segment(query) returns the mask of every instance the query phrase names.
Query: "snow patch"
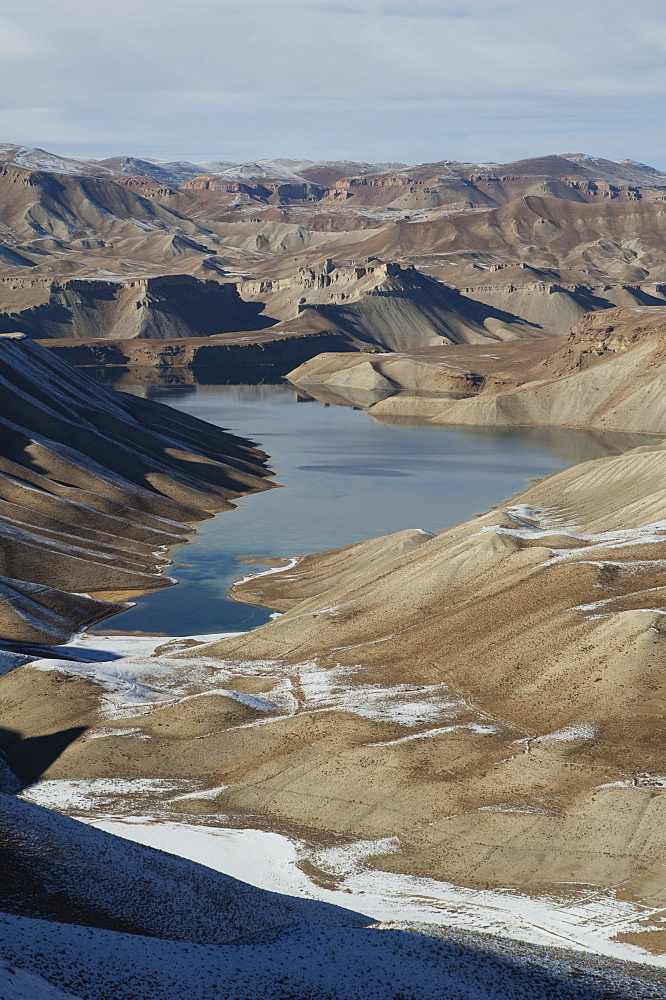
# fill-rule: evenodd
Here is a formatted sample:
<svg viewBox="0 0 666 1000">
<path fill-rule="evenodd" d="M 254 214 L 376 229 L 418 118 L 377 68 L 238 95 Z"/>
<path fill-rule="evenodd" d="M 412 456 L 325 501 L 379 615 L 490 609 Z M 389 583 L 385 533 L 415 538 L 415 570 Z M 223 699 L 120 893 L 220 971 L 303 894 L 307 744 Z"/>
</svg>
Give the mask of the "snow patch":
<svg viewBox="0 0 666 1000">
<path fill-rule="evenodd" d="M 428 739 L 446 733 L 463 730 L 468 730 L 480 735 L 490 735 L 495 734 L 499 731 L 498 727 L 491 725 L 483 725 L 476 723 L 463 723 L 461 724 L 431 729 L 421 732 L 412 734 L 392 740 L 366 744 L 366 746 L 391 746 L 422 739 Z"/>
<path fill-rule="evenodd" d="M 553 895 L 532 897 L 513 890 L 479 890 L 463 888 L 447 882 L 368 869 L 363 862 L 373 856 L 393 853 L 401 848 L 398 838 L 353 842 L 311 853 L 305 845 L 276 833 L 187 826 L 183 824 L 152 824 L 93 821 L 97 828 L 190 859 L 261 888 L 335 903 L 368 915 L 379 921 L 420 923 L 480 931 L 519 941 L 568 947 L 618 958 L 639 960 L 666 969 L 666 956 L 653 956 L 613 939 L 619 932 L 635 929 L 637 920 L 662 912 L 619 900 L 613 891 L 590 892 L 587 886 L 568 885 L 566 898 Z M 305 857 L 338 879 L 338 889 L 325 888 L 309 879 L 298 863 Z"/>
<path fill-rule="evenodd" d="M 579 740 L 591 740 L 595 738 L 597 733 L 596 727 L 590 724 L 582 724 L 566 727 L 553 733 L 543 735 L 536 738 L 533 742 L 549 740 L 568 742 Z"/>
<path fill-rule="evenodd" d="M 294 568 L 297 564 L 300 557 L 292 557 L 285 566 L 274 567 L 258 573 L 249 575 L 235 581 L 234 582 L 233 586 L 237 586 L 259 578 L 278 573 L 282 573 Z"/>
</svg>

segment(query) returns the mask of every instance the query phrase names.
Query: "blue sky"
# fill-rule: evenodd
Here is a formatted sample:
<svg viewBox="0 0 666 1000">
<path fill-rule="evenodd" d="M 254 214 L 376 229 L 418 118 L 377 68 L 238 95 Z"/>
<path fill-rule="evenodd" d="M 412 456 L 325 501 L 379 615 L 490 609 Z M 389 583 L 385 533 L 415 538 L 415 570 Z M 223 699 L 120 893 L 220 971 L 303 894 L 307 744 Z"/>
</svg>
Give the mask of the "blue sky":
<svg viewBox="0 0 666 1000">
<path fill-rule="evenodd" d="M 663 128 L 666 93 L 666 4 L 661 0 L 562 0 L 556 5 L 546 0 L 309 0 L 33 0 L 30 4 L 0 3 L 0 64 L 4 70 L 0 106 L 0 141 L 37 145 L 56 152 L 100 156 L 126 154 L 168 158 L 244 161 L 266 156 L 416 162 L 445 159 L 502 161 L 550 152 L 587 152 L 616 159 L 633 158 L 666 168 Z"/>
</svg>

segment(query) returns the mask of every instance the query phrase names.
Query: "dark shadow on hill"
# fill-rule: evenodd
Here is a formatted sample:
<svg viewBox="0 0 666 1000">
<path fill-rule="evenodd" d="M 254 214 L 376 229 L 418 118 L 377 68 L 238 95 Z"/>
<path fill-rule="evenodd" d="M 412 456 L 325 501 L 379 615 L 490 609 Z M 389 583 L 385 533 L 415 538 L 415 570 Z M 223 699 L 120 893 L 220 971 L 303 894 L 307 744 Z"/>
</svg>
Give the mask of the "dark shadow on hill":
<svg viewBox="0 0 666 1000">
<path fill-rule="evenodd" d="M 67 816 L 12 795 L 0 794 L 0 909 L 72 923 L 87 922 L 101 928 L 124 930 L 164 939 L 212 945 L 245 940 L 247 936 L 301 924 L 340 927 L 366 927 L 373 923 L 371 918 L 334 904 L 263 890 L 189 860 L 122 839 Z M 93 911 L 82 921 L 81 908 Z"/>
<path fill-rule="evenodd" d="M 307 306 L 307 311 L 318 314 L 324 320 L 360 343 L 380 347 L 384 350 L 399 351 L 432 344 L 433 334 L 451 343 L 466 343 L 472 334 L 476 337 L 480 334 L 490 340 L 502 339 L 491 332 L 488 321 L 520 330 L 525 337 L 540 337 L 544 335 L 543 327 L 509 312 L 469 297 L 456 289 L 445 285 L 430 276 L 418 273 L 418 279 L 413 279 L 403 288 L 381 288 L 350 304 L 316 304 Z M 391 305 L 383 306 L 381 300 L 392 299 Z M 600 308 L 591 304 L 588 308 Z"/>
<path fill-rule="evenodd" d="M 237 331 L 260 331 L 274 326 L 278 320 L 264 314 L 265 302 L 244 301 L 235 284 L 197 278 L 187 274 L 174 274 L 145 279 L 140 292 L 130 284 L 115 280 L 70 278 L 51 285 L 48 300 L 6 312 L 0 311 L 0 333 L 20 332 L 32 339 L 119 340 L 137 338 L 158 340 L 208 336 Z"/>
<path fill-rule="evenodd" d="M 224 998 L 251 996 L 256 981 L 256 996 L 260 995 L 269 969 L 275 977 L 268 992 L 269 1000 L 309 1000 L 314 997 L 341 1000 L 364 997 L 374 1000 L 429 1000 L 461 997 L 467 1000 L 655 1000 L 666 997 L 666 986 L 661 970 L 565 949 L 533 945 L 453 927 L 415 927 L 411 929 L 361 929 L 295 928 L 270 937 L 257 937 L 251 942 L 258 951 L 241 971 L 234 950 L 221 970 L 225 978 Z"/>
<path fill-rule="evenodd" d="M 6 761 L 11 771 L 25 787 L 37 781 L 42 775 L 61 755 L 67 748 L 88 729 L 84 726 L 78 726 L 44 735 L 24 738 L 16 731 L 0 727 L 0 752 Z"/>
<path fill-rule="evenodd" d="M 26 656 L 32 659 L 52 659 L 76 662 L 108 662 L 122 658 L 122 655 L 108 650 L 97 650 L 75 646 L 69 647 L 65 645 L 52 645 L 24 642 L 7 639 L 0 639 L 0 652 L 6 651 L 22 656 Z"/>
</svg>

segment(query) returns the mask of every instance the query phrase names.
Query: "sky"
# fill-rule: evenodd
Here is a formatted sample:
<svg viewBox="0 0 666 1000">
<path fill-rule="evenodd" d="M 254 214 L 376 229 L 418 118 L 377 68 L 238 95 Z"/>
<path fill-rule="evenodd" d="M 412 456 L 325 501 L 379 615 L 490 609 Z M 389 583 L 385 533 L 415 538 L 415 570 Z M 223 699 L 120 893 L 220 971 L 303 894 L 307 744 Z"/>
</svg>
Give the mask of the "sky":
<svg viewBox="0 0 666 1000">
<path fill-rule="evenodd" d="M 666 2 L 659 0 L 441 0 L 92 0 L 0 0 L 0 141 L 40 147 L 57 153 L 101 157 L 121 154 L 156 158 L 244 162 L 265 157 L 421 162 L 445 159 L 500 162 L 553 152 L 585 152 L 614 159 L 633 158 L 665 169 L 664 112 L 666 105 Z"/>
</svg>

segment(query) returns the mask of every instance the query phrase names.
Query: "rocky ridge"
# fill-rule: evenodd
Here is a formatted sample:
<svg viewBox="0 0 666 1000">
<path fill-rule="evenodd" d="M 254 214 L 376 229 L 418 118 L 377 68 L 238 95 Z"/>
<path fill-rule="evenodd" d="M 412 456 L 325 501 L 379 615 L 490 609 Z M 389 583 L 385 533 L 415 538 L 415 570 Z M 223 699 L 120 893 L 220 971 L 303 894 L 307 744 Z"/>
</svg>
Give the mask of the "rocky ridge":
<svg viewBox="0 0 666 1000">
<path fill-rule="evenodd" d="M 56 357 L 20 335 L 0 337 L 0 536 L 0 638 L 5 649 L 16 643 L 63 643 L 78 629 L 119 610 L 118 597 L 168 585 L 166 547 L 186 539 L 192 523 L 234 506 L 231 501 L 240 494 L 268 487 L 265 455 L 241 440 L 153 402 L 119 394 L 97 385 Z"/>
<path fill-rule="evenodd" d="M 196 324 L 213 282 L 236 285 L 239 298 L 262 302 L 262 323 L 295 320 L 300 302 L 283 293 L 285 281 L 295 290 L 308 270 L 318 275 L 331 259 L 339 273 L 374 260 L 421 271 L 462 296 L 463 325 L 475 327 L 480 306 L 493 311 L 517 335 L 561 335 L 587 311 L 624 305 L 655 306 L 665 302 L 666 264 L 663 253 L 666 175 L 645 165 L 574 155 L 542 157 L 511 164 L 463 164 L 445 161 L 417 166 L 272 160 L 243 165 L 158 163 L 129 157 L 95 163 L 7 145 L 0 149 L 0 309 L 5 330 L 11 314 L 32 308 L 35 289 L 51 282 L 39 301 L 65 307 L 60 323 L 43 313 L 45 335 L 90 339 L 140 336 L 175 339 L 226 332 L 247 333 L 258 326 L 238 305 L 233 290 L 220 296 L 215 323 Z M 184 310 L 168 297 L 145 314 L 143 301 L 137 300 L 140 315 L 120 321 L 86 302 L 67 320 L 67 281 L 99 282 L 100 296 L 118 299 L 118 288 L 167 275 L 201 281 Z M 265 299 L 256 299 L 257 282 L 265 289 Z M 441 333 L 447 337 L 447 317 L 441 320 Z M 316 310 L 331 303 L 311 301 Z"/>
</svg>

